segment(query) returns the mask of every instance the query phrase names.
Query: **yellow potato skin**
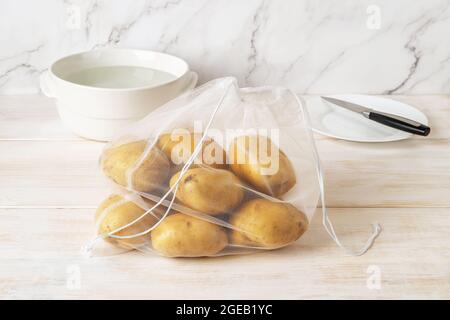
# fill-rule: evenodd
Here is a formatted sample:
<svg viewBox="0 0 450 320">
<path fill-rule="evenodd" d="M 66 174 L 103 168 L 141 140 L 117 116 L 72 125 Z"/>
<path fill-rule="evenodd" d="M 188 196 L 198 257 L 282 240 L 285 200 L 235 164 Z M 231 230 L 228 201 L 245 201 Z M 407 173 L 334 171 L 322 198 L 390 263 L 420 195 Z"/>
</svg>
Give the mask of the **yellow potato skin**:
<svg viewBox="0 0 450 320">
<path fill-rule="evenodd" d="M 177 134 L 172 137 L 172 133 L 161 134 L 158 140 L 158 146 L 177 168 L 181 170 L 181 167 L 193 153 L 197 143 L 202 138 L 202 133 L 195 133 L 192 132 L 188 133 L 183 133 Z M 200 165 L 205 165 L 220 169 L 227 169 L 228 167 L 226 153 L 221 146 L 211 138 L 206 136 L 202 145 L 202 149 L 197 157 L 195 162 L 192 164 L 190 168 L 198 167 Z M 199 160 L 202 163 L 197 163 Z M 218 154 L 216 157 L 216 151 Z"/>
<path fill-rule="evenodd" d="M 256 136 L 240 136 L 234 139 L 230 146 L 230 151 L 229 151 L 231 162 L 230 166 L 232 171 L 240 178 L 248 183 L 259 191 L 274 197 L 278 197 L 284 194 L 292 188 L 296 183 L 296 176 L 292 164 L 285 154 L 275 146 L 268 137 Z M 259 156 L 260 139 L 266 139 L 267 143 L 267 155 L 268 159 L 261 159 Z M 262 175 L 261 170 L 275 164 L 275 157 L 278 156 L 278 169 L 274 174 L 268 175 Z M 256 150 L 252 150 L 252 146 L 256 146 Z M 272 148 L 277 152 L 271 153 Z M 262 163 L 267 160 L 269 163 Z"/>
<path fill-rule="evenodd" d="M 123 196 L 114 194 L 107 198 L 101 203 L 96 211 L 95 220 L 98 227 L 97 234 L 102 234 L 109 233 L 133 221 L 144 214 L 145 210 L 133 202 L 128 200 L 124 200 Z M 120 236 L 124 236 L 131 235 L 142 232 L 151 227 L 159 220 L 152 215 L 148 214 L 142 218 L 142 219 L 130 226 L 113 234 Z M 130 249 L 143 245 L 149 242 L 150 238 L 150 232 L 144 235 L 127 239 L 119 239 L 110 237 L 106 237 L 105 240 L 118 246 Z M 158 212 L 156 209 L 154 212 Z"/>
<path fill-rule="evenodd" d="M 176 213 L 165 218 L 151 233 L 153 248 L 161 254 L 168 257 L 197 257 L 214 255 L 218 253 L 227 246 L 228 242 L 227 235 L 223 228 L 209 222 L 180 213 Z"/>
<path fill-rule="evenodd" d="M 206 214 L 217 215 L 231 212 L 240 204 L 243 199 L 245 194 L 243 189 L 239 186 L 241 182 L 233 173 L 227 170 L 215 169 L 208 167 L 198 167 L 186 171 L 179 183 L 176 198 L 183 204 L 190 208 Z M 170 180 L 171 187 L 175 184 L 181 172 L 177 172 Z"/>
<path fill-rule="evenodd" d="M 268 248 L 276 248 L 285 246 L 297 240 L 308 228 L 308 221 L 306 216 L 300 211 L 290 204 L 274 202 L 266 199 L 254 199 L 243 204 L 231 217 L 229 222 L 236 228 L 243 231 L 231 230 L 230 235 L 230 242 L 234 244 L 246 246 L 260 246 Z"/>
<path fill-rule="evenodd" d="M 156 190 L 162 190 L 170 174 L 170 163 L 162 151 L 154 146 L 149 152 L 138 168 L 134 172 L 132 178 L 132 187 L 138 191 L 150 193 Z M 118 184 L 123 186 L 127 186 L 126 172 L 130 167 L 134 166 L 136 161 L 140 158 L 146 147 L 146 141 L 142 140 L 124 144 L 105 150 L 101 160 L 101 166 L 105 175 L 110 178 Z"/>
</svg>

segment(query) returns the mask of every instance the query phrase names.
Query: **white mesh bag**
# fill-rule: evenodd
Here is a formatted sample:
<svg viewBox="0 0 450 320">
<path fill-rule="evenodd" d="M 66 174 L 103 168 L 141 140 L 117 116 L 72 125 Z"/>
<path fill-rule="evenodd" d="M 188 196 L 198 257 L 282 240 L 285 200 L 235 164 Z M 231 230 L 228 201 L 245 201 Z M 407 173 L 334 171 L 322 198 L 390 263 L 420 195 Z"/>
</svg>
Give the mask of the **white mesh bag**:
<svg viewBox="0 0 450 320">
<path fill-rule="evenodd" d="M 323 224 L 330 236 L 341 246 L 326 213 L 324 202 L 322 174 L 306 111 L 301 99 L 284 87 L 239 88 L 235 79 L 228 77 L 214 80 L 169 102 L 128 128 L 105 147 L 100 159 L 101 170 L 113 185 L 111 195 L 101 203 L 96 212 L 95 222 L 97 236 L 86 248 L 91 254 L 135 249 L 171 257 L 200 257 L 244 253 L 281 248 L 299 240 L 307 230 L 321 197 L 322 201 Z M 370 246 L 381 229 L 376 225 L 373 235 L 362 250 L 353 254 L 363 254 Z"/>
</svg>

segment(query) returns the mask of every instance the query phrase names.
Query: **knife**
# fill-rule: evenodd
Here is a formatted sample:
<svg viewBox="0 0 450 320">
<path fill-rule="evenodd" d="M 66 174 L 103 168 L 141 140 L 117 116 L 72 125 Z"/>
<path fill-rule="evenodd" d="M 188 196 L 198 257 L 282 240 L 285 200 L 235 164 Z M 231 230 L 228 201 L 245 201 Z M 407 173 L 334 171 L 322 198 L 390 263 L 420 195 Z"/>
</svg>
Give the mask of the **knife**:
<svg viewBox="0 0 450 320">
<path fill-rule="evenodd" d="M 423 136 L 427 136 L 430 132 L 430 127 L 413 120 L 400 116 L 388 113 L 378 111 L 353 103 L 335 98 L 327 97 L 320 97 L 328 102 L 354 112 L 361 114 L 366 118 L 387 126 L 410 133 Z"/>
</svg>

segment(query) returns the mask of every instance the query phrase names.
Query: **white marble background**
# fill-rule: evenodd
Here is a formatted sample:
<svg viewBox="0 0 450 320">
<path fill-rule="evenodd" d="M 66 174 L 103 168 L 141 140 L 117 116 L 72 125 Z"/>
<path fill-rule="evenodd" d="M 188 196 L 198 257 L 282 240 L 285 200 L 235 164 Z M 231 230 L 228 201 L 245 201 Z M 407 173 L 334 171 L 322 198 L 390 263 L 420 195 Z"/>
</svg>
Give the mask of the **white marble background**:
<svg viewBox="0 0 450 320">
<path fill-rule="evenodd" d="M 241 85 L 254 85 L 275 84 L 287 86 L 301 93 L 345 93 L 400 94 L 450 93 L 450 0 L 211 0 L 151 0 L 147 1 L 91 0 L 0 0 L 0 92 L 13 94 L 38 92 L 38 77 L 55 59 L 74 52 L 112 46 L 152 49 L 177 55 L 187 60 L 193 69 L 200 73 L 200 82 L 227 75 L 237 76 Z"/>
</svg>

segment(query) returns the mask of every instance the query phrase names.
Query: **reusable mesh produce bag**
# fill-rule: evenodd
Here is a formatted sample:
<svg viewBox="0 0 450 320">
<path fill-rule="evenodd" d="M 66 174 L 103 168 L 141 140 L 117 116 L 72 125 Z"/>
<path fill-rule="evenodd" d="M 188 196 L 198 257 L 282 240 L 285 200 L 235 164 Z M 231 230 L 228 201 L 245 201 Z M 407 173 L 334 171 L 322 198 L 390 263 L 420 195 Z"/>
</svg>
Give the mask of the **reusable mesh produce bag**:
<svg viewBox="0 0 450 320">
<path fill-rule="evenodd" d="M 103 173 L 114 185 L 111 196 L 102 202 L 97 210 L 95 219 L 97 236 L 87 247 L 92 254 L 101 241 L 110 250 L 126 250 L 135 249 L 145 252 L 153 252 L 170 257 L 201 257 L 243 253 L 280 248 L 297 241 L 307 230 L 320 198 L 322 199 L 323 223 L 330 236 L 340 245 L 326 213 L 323 197 L 323 184 L 319 161 L 312 136 L 306 111 L 300 99 L 288 89 L 277 87 L 239 88 L 234 78 L 220 78 L 212 81 L 167 103 L 127 129 L 106 146 L 100 158 L 100 166 Z M 379 231 L 379 226 L 375 227 L 374 233 L 359 255 L 368 249 Z"/>
</svg>

